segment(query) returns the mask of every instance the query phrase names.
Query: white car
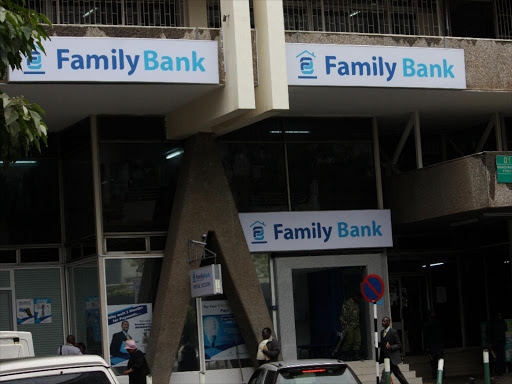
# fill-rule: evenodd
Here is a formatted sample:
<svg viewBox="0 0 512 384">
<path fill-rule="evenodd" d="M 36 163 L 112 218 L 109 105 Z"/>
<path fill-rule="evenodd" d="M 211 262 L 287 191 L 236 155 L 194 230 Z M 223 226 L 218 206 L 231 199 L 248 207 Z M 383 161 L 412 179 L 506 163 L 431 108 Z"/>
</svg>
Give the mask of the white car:
<svg viewBox="0 0 512 384">
<path fill-rule="evenodd" d="M 286 361 L 282 361 L 264 364 L 256 370 L 249 380 L 248 384 L 361 384 L 361 382 L 348 365 L 340 360 L 320 359 L 304 359 L 306 360 Z"/>
<path fill-rule="evenodd" d="M 80 356 L 61 356 L 38 358 L 27 358 L 7 360 L 0 361 L 0 383 L 5 384 L 85 384 L 119 384 L 115 375 L 105 361 L 100 356 L 86 355 Z"/>
</svg>

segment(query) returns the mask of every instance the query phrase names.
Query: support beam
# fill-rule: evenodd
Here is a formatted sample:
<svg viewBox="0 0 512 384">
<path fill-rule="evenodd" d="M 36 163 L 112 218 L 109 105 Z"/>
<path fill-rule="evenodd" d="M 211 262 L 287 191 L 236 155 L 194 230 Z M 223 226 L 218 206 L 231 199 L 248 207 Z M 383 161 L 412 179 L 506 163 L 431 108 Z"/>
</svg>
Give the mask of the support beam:
<svg viewBox="0 0 512 384">
<path fill-rule="evenodd" d="M 508 151 L 508 141 L 506 129 L 505 119 L 502 113 L 501 118 L 502 137 L 503 147 L 503 149 L 504 151 Z"/>
<path fill-rule="evenodd" d="M 158 289 L 148 351 L 148 360 L 152 368 L 153 379 L 155 383 L 169 383 L 173 365 L 178 349 L 191 297 L 189 271 L 198 266 L 199 262 L 189 263 L 187 248 L 187 240 L 200 240 L 202 235 L 213 231 L 216 235 L 214 241 L 223 270 L 225 293 L 229 301 L 248 349 L 254 359 L 261 331 L 265 327 L 269 327 L 272 323 L 239 219 L 238 214 L 223 167 L 218 148 L 212 136 L 208 134 L 198 134 L 188 139 L 185 146 L 184 158 L 173 206 Z"/>
<path fill-rule="evenodd" d="M 414 117 L 415 120 L 414 129 L 415 146 L 416 160 L 417 168 L 419 169 L 423 168 L 422 148 L 421 143 L 421 138 L 420 121 L 419 112 L 415 110 Z"/>
<path fill-rule="evenodd" d="M 495 124 L 495 115 L 492 115 L 486 128 L 475 150 L 475 153 L 481 152 L 485 144 L 486 143 L 492 129 L 494 128 Z"/>
<path fill-rule="evenodd" d="M 405 129 L 404 129 L 403 133 L 392 158 L 392 164 L 394 165 L 398 163 L 398 160 L 401 153 L 404 147 L 408 137 L 413 127 L 415 121 L 415 117 L 413 113 L 410 117 Z"/>
</svg>

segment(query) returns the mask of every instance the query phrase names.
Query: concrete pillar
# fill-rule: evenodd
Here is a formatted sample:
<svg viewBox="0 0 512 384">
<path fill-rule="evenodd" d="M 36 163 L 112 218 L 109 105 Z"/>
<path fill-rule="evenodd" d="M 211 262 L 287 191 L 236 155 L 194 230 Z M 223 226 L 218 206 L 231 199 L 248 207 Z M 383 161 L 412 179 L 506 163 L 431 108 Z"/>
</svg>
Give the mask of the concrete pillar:
<svg viewBox="0 0 512 384">
<path fill-rule="evenodd" d="M 186 0 L 186 4 L 187 26 L 190 27 L 207 28 L 208 26 L 207 13 L 207 9 L 206 0 Z"/>
<path fill-rule="evenodd" d="M 189 270 L 198 267 L 198 262 L 190 264 L 188 261 L 187 240 L 200 240 L 203 234 L 214 231 L 215 246 L 220 255 L 218 262 L 222 263 L 224 279 L 224 290 L 239 324 L 240 329 L 249 350 L 254 356 L 262 328 L 272 324 L 242 229 L 236 209 L 215 142 L 210 134 L 197 134 L 187 140 L 182 167 L 177 190 L 175 195 L 156 302 L 148 351 L 148 360 L 152 368 L 154 383 L 169 383 L 191 296 L 190 289 Z"/>
</svg>

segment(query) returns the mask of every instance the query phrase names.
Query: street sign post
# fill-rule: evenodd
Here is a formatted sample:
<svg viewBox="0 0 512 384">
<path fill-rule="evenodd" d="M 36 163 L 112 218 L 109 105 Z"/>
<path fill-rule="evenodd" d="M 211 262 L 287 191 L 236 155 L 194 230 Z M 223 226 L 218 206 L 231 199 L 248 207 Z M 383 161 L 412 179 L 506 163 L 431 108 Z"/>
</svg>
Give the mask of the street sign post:
<svg viewBox="0 0 512 384">
<path fill-rule="evenodd" d="M 378 347 L 379 341 L 377 323 L 377 302 L 383 297 L 384 293 L 384 283 L 382 278 L 376 274 L 372 274 L 365 277 L 361 285 L 361 291 L 363 296 L 368 302 L 373 303 L 374 317 L 375 343 L 376 369 L 376 383 L 379 384 L 379 372 L 378 351 Z"/>
</svg>

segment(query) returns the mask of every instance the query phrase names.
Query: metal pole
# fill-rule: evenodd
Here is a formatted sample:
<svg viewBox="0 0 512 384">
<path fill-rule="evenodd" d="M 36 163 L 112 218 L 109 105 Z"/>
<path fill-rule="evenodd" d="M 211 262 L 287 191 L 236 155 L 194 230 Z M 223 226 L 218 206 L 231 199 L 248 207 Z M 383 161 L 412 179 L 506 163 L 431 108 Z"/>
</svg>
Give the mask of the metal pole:
<svg viewBox="0 0 512 384">
<path fill-rule="evenodd" d="M 373 304 L 374 320 L 375 340 L 375 349 L 376 369 L 376 383 L 379 384 L 379 358 L 378 353 L 379 341 L 378 337 L 377 316 L 377 306 L 375 302 Z"/>
<path fill-rule="evenodd" d="M 414 136 L 415 142 L 416 158 L 417 168 L 419 169 L 423 168 L 422 148 L 421 141 L 420 119 L 418 111 L 415 111 L 414 116 L 415 121 L 414 124 Z"/>
<path fill-rule="evenodd" d="M 484 373 L 484 383 L 486 384 L 490 384 L 490 376 L 489 357 L 489 352 L 486 348 L 483 352 Z"/>
<path fill-rule="evenodd" d="M 443 360 L 442 358 L 438 360 L 438 367 L 437 380 L 437 384 L 442 384 L 443 379 L 444 363 L 444 358 Z"/>
<path fill-rule="evenodd" d="M 380 154 L 379 141 L 377 120 L 374 116 L 372 119 L 372 126 L 373 148 L 374 160 L 375 174 L 377 193 L 377 201 L 379 209 L 383 209 L 383 196 L 382 181 L 380 159 Z"/>
<path fill-rule="evenodd" d="M 385 365 L 384 372 L 385 384 L 391 384 L 391 377 L 390 364 L 390 360 L 389 358 L 385 358 L 384 361 L 384 367 Z"/>
</svg>

